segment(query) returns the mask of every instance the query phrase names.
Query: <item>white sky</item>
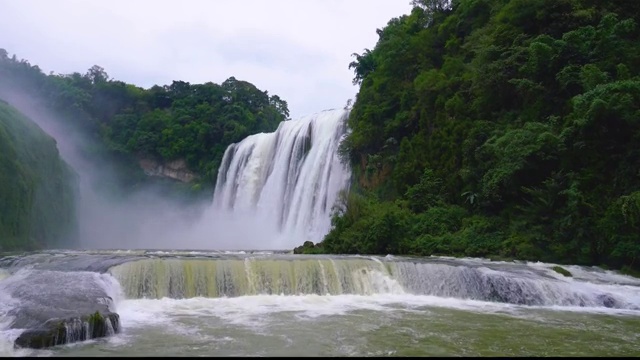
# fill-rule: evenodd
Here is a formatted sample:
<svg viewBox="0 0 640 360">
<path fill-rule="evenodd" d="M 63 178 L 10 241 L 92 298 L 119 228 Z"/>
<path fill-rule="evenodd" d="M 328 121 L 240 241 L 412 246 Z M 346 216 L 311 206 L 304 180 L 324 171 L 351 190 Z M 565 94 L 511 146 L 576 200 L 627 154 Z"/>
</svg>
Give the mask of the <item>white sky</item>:
<svg viewBox="0 0 640 360">
<path fill-rule="evenodd" d="M 375 29 L 384 27 L 390 19 L 410 12 L 409 0 L 171 0 L 0 0 L 0 47 L 38 66 L 46 73 L 84 73 L 93 65 L 101 65 L 112 78 L 147 88 L 155 84 L 164 85 L 174 80 L 202 83 L 209 81 L 220 83 L 231 76 L 253 83 L 260 89 L 279 96 L 288 102 L 292 118 L 343 106 L 349 98 L 354 98 L 358 88 L 352 85 L 353 72 L 348 67 L 354 52 L 361 53 L 364 48 L 373 48 L 378 38 Z"/>
</svg>

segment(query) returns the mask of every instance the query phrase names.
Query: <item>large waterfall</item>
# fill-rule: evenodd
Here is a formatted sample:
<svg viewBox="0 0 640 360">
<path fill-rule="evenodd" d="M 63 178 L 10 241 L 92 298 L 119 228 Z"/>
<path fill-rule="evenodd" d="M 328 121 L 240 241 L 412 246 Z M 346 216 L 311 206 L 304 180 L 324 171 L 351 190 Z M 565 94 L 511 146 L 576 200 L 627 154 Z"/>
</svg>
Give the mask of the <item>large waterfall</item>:
<svg viewBox="0 0 640 360">
<path fill-rule="evenodd" d="M 338 147 L 346 129 L 347 109 L 325 111 L 296 120 L 282 122 L 275 132 L 255 134 L 227 148 L 219 170 L 214 197 L 215 216 L 224 218 L 223 222 L 236 224 L 234 231 L 246 230 L 243 235 L 261 238 L 261 248 L 283 248 L 297 246 L 308 240 L 318 242 L 329 231 L 331 212 L 340 191 L 348 186 L 350 171 L 338 158 Z M 237 236 L 239 248 L 244 246 L 241 237 Z M 219 236 L 230 236 L 224 233 Z"/>
</svg>

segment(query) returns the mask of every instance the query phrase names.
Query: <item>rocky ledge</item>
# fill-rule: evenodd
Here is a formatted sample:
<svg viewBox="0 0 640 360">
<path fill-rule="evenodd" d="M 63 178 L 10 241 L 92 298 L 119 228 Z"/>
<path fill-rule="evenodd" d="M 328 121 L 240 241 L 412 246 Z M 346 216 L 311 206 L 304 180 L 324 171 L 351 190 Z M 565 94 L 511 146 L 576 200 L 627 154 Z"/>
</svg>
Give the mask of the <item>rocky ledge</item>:
<svg viewBox="0 0 640 360">
<path fill-rule="evenodd" d="M 11 309 L 7 314 L 11 319 L 11 328 L 23 330 L 14 343 L 16 347 L 38 349 L 108 336 L 120 331 L 119 315 L 114 311 L 114 302 L 110 291 L 115 288 L 107 275 L 93 272 L 68 272 L 30 269 L 23 270 L 2 281 L 0 291 L 6 298 L 1 300 L 9 303 Z"/>
<path fill-rule="evenodd" d="M 168 178 L 186 183 L 189 183 L 198 177 L 194 172 L 190 171 L 184 159 L 179 159 L 167 162 L 162 162 L 152 158 L 143 157 L 139 159 L 139 166 L 142 168 L 146 175 L 151 176 L 163 177 Z"/>
<path fill-rule="evenodd" d="M 119 331 L 119 315 L 116 313 L 109 313 L 103 314 L 96 310 L 96 313 L 73 318 L 63 319 L 51 319 L 45 322 L 41 328 L 26 330 L 15 340 L 15 346 L 18 347 L 39 349 L 53 346 L 109 336 Z"/>
</svg>

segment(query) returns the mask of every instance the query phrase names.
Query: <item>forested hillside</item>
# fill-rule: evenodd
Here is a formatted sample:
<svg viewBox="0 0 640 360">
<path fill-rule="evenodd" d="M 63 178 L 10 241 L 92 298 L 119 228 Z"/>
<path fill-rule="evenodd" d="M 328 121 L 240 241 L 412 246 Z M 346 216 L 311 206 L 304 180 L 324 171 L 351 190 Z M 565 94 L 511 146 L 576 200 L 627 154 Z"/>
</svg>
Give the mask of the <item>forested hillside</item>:
<svg viewBox="0 0 640 360">
<path fill-rule="evenodd" d="M 75 201 L 77 194 L 78 179 L 74 171 L 60 158 L 55 140 L 49 136 L 30 120 L 26 118 L 0 99 L 0 251 L 33 249 L 40 248 L 72 247 L 77 244 Z"/>
<path fill-rule="evenodd" d="M 401 254 L 429 255 L 436 254 L 511 258 L 632 268 L 640 268 L 640 20 L 640 1 L 560 0 L 418 0 L 411 14 L 390 20 L 385 28 L 378 30 L 379 39 L 374 49 L 356 55 L 351 65 L 360 88 L 349 119 L 350 133 L 341 150 L 355 170 L 354 185 L 333 220 L 334 227 L 321 245 L 321 251 L 338 253 Z"/>
<path fill-rule="evenodd" d="M 278 124 L 289 117 L 287 103 L 276 95 L 257 89 L 253 84 L 230 77 L 221 84 L 210 83 L 198 84 L 176 81 L 166 86 L 155 86 L 145 89 L 110 78 L 102 67 L 94 66 L 84 74 L 44 74 L 39 67 L 9 55 L 6 50 L 0 49 L 0 99 L 3 93 L 13 96 L 17 94 L 54 115 L 75 131 L 79 131 L 87 140 L 81 151 L 91 162 L 115 163 L 119 177 L 118 184 L 112 184 L 112 189 L 133 189 L 150 180 L 142 172 L 139 164 L 142 159 L 158 167 L 177 161 L 186 165 L 181 171 L 189 172 L 190 176 L 183 179 L 187 183 L 187 190 L 211 189 L 224 151 L 228 145 L 254 133 L 276 130 Z"/>
</svg>

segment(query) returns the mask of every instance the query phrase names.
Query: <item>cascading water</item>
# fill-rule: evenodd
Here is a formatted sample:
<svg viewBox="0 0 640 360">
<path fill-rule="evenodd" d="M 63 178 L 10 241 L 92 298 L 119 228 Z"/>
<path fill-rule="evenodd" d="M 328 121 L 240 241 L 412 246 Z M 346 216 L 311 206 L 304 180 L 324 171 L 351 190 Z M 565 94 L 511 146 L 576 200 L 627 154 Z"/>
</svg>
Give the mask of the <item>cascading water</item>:
<svg viewBox="0 0 640 360">
<path fill-rule="evenodd" d="M 318 243 L 329 230 L 331 211 L 340 191 L 348 186 L 351 171 L 338 159 L 338 146 L 346 130 L 347 110 L 330 110 L 296 120 L 282 122 L 275 132 L 255 134 L 226 149 L 218 175 L 214 196 L 215 217 L 227 216 L 224 221 L 233 223 L 233 216 L 240 227 L 259 229 L 255 236 L 261 237 L 261 248 L 280 248 L 297 246 L 308 240 Z"/>
<path fill-rule="evenodd" d="M 38 332 L 38 324 L 48 318 L 65 319 L 63 344 L 97 337 L 95 331 L 111 336 L 87 346 L 57 347 L 49 351 L 54 354 L 105 354 L 165 355 L 169 354 L 228 355 L 251 354 L 276 355 L 323 354 L 347 355 L 424 354 L 533 354 L 637 354 L 637 326 L 640 313 L 640 280 L 602 269 L 576 266 L 565 266 L 574 276 L 566 277 L 553 271 L 555 264 L 504 262 L 471 259 L 320 255 L 314 256 L 264 252 L 260 253 L 187 251 L 84 252 L 76 251 L 13 256 L 1 261 L 0 298 L 0 354 L 44 355 L 48 353 L 19 348 L 24 329 Z M 79 314 L 93 314 L 96 309 L 118 315 L 104 327 L 95 328 Z"/>
<path fill-rule="evenodd" d="M 568 280 L 549 269 L 526 265 L 475 264 L 463 261 L 409 261 L 401 258 L 394 260 L 363 257 L 337 257 L 303 258 L 278 257 L 249 257 L 242 259 L 147 259 L 134 261 L 112 267 L 110 271 L 121 285 L 128 298 L 155 298 L 232 297 L 252 295 L 340 295 L 409 294 L 484 301 L 531 306 L 561 306 L 614 308 L 640 310 L 639 289 L 635 286 L 628 288 L 617 285 L 605 285 L 595 286 L 588 282 Z"/>
</svg>

